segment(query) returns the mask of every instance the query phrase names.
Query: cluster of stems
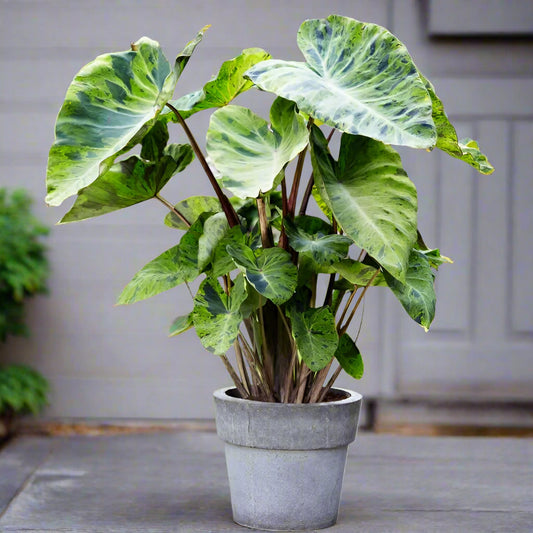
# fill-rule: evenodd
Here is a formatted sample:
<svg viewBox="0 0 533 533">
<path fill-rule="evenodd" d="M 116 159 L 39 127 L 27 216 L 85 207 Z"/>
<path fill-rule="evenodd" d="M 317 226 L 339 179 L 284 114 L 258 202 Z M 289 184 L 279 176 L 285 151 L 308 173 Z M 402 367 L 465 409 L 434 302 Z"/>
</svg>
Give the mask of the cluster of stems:
<svg viewBox="0 0 533 533">
<path fill-rule="evenodd" d="M 297 403 L 314 403 L 324 401 L 342 369 L 339 364 L 333 369 L 334 357 L 321 371 L 313 372 L 299 356 L 284 307 L 268 300 L 243 322 L 243 328 L 234 342 L 235 364 L 231 363 L 225 354 L 221 358 L 239 393 L 242 398 L 270 402 Z M 336 325 L 339 336 L 346 332 L 362 302 L 368 288 L 379 272 L 379 268 L 366 286 L 355 286 L 348 291 L 340 291 L 333 303 L 333 289 L 336 275 L 331 273 L 323 304 L 330 307 L 336 319 Z M 171 104 L 167 103 L 181 125 L 220 202 L 230 227 L 238 225 L 239 219 L 231 203 L 219 185 L 192 133 L 180 114 Z M 291 218 L 295 216 L 298 193 L 307 147 L 299 153 L 290 193 L 284 178 L 281 183 L 283 218 Z M 269 223 L 265 201 L 260 195 L 256 200 L 263 249 L 276 246 Z M 299 215 L 305 214 L 315 180 L 311 174 L 300 204 Z M 283 226 L 277 244 L 291 254 L 294 263 L 298 266 L 298 254 L 290 248 Z M 168 201 L 157 194 L 159 200 L 189 227 L 191 223 Z M 317 277 L 315 274 L 312 287 L 311 306 L 315 307 Z M 226 292 L 231 290 L 231 278 L 227 275 L 222 278 Z M 334 219 L 332 228 L 337 232 L 338 228 Z M 359 261 L 364 258 L 365 252 L 361 251 Z M 328 136 L 330 140 L 334 130 Z M 308 127 L 313 123 L 311 118 Z"/>
</svg>

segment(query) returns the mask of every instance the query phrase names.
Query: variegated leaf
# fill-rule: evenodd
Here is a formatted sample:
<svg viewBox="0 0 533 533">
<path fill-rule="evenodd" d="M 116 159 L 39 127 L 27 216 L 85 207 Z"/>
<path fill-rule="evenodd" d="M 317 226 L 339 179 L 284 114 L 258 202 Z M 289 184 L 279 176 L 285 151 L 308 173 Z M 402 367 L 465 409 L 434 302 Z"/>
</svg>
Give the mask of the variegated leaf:
<svg viewBox="0 0 533 533">
<path fill-rule="evenodd" d="M 197 261 L 198 253 L 198 242 L 202 233 L 203 219 L 199 218 L 182 237 L 179 244 L 166 251 L 151 261 L 138 271 L 122 292 L 117 301 L 118 304 L 130 304 L 148 298 L 175 287 L 184 282 L 193 281 L 199 274 Z"/>
<path fill-rule="evenodd" d="M 329 265 L 346 257 L 348 252 L 349 247 L 353 242 L 349 237 L 342 235 L 332 234 L 332 228 L 328 223 L 318 218 L 304 215 L 296 217 L 293 221 L 286 217 L 283 223 L 288 237 L 290 246 L 297 252 L 309 254 L 313 261 L 321 265 Z"/>
<path fill-rule="evenodd" d="M 345 372 L 355 379 L 359 379 L 363 378 L 364 368 L 362 357 L 359 350 L 354 342 L 346 332 L 340 337 L 338 347 L 335 353 L 335 357 Z"/>
<path fill-rule="evenodd" d="M 270 60 L 259 63 L 247 71 L 247 76 L 260 88 L 296 102 L 301 111 L 341 131 L 371 137 L 387 143 L 422 148 L 432 148 L 436 142 L 436 132 L 432 117 L 432 105 L 429 95 L 405 46 L 393 35 L 383 27 L 332 14 L 326 19 L 305 20 L 298 33 L 298 45 L 306 59 L 305 63 L 292 61 Z"/>
<path fill-rule="evenodd" d="M 179 147 L 172 151 L 173 156 L 164 155 L 156 162 L 147 162 L 137 156 L 133 156 L 114 165 L 92 183 L 79 191 L 75 203 L 67 214 L 62 218 L 61 223 L 78 221 L 98 216 L 137 204 L 155 197 L 175 173 L 183 170 L 193 159 L 194 155 L 189 145 L 176 145 Z"/>
<path fill-rule="evenodd" d="M 242 244 L 235 243 L 227 246 L 226 248 L 236 265 L 245 275 L 249 283 L 262 295 L 278 305 L 283 303 L 291 297 L 296 289 L 298 272 L 296 266 L 293 264 L 289 253 L 279 247 L 256 250 L 256 254 L 248 247 Z"/>
<path fill-rule="evenodd" d="M 436 147 L 450 155 L 467 163 L 483 174 L 490 174 L 494 171 L 494 167 L 490 164 L 486 156 L 480 151 L 476 141 L 466 138 L 459 142 L 456 131 L 448 118 L 441 100 L 437 95 L 433 86 L 430 81 L 420 74 L 421 78 L 425 84 L 432 101 L 433 113 L 433 118 L 437 131 L 437 140 Z"/>
<path fill-rule="evenodd" d="M 272 56 L 260 48 L 250 48 L 242 51 L 240 55 L 223 63 L 216 77 L 210 81 L 201 89 L 188 94 L 170 102 L 173 107 L 177 110 L 184 119 L 199 111 L 216 107 L 222 107 L 228 104 L 240 94 L 251 88 L 253 84 L 250 80 L 244 77 L 244 73 L 255 64 Z M 177 120 L 171 111 L 164 111 L 166 115 L 173 120 Z"/>
<path fill-rule="evenodd" d="M 266 121 L 244 107 L 230 105 L 216 111 L 212 114 L 207 135 L 207 152 L 212 162 L 221 175 L 220 183 L 238 197 L 243 198 L 250 197 L 254 198 L 271 190 L 276 184 L 276 180 L 285 165 L 295 157 L 308 143 L 308 133 L 304 118 L 296 112 L 294 103 L 277 98 L 271 109 L 271 129 Z"/>
<path fill-rule="evenodd" d="M 339 338 L 336 329 L 334 316 L 327 307 L 308 309 L 302 312 L 289 312 L 291 323 L 292 332 L 297 348 L 299 356 L 313 372 L 319 371 L 327 365 L 333 357 L 338 346 Z"/>
<path fill-rule="evenodd" d="M 195 297 L 195 304 L 192 316 L 195 329 L 204 347 L 217 355 L 221 355 L 227 352 L 238 335 L 240 324 L 243 318 L 240 308 L 247 296 L 244 277 L 241 273 L 235 280 L 234 284 L 227 295 L 216 279 L 208 278 L 202 282 Z"/>
<path fill-rule="evenodd" d="M 416 188 L 402 168 L 400 157 L 396 151 L 382 143 L 366 137 L 343 134 L 340 149 L 338 162 L 334 161 L 328 150 L 326 139 L 319 128 L 313 127 L 311 134 L 311 152 L 316 186 L 321 196 L 333 213 L 337 221 L 348 236 L 394 276 L 404 282 L 410 252 L 417 238 L 417 201 Z"/>
<path fill-rule="evenodd" d="M 427 331 L 434 318 L 435 312 L 436 299 L 434 287 L 434 274 L 431 269 L 428 258 L 421 252 L 417 250 L 412 250 L 409 258 L 409 262 L 405 282 L 401 282 L 385 271 L 384 276 L 389 286 L 411 318 L 420 325 Z"/>
<path fill-rule="evenodd" d="M 153 125 L 158 115 L 172 95 L 178 78 L 192 52 L 202 37 L 203 30 L 189 43 L 177 59 L 173 69 L 169 63 L 157 42 L 145 37 L 134 43 L 129 51 L 102 55 L 81 69 L 68 88 L 64 102 L 57 118 L 55 133 L 56 138 L 49 155 L 47 174 L 47 202 L 51 205 L 57 205 L 91 183 L 101 174 L 109 169 L 117 156 L 137 144 Z"/>
</svg>

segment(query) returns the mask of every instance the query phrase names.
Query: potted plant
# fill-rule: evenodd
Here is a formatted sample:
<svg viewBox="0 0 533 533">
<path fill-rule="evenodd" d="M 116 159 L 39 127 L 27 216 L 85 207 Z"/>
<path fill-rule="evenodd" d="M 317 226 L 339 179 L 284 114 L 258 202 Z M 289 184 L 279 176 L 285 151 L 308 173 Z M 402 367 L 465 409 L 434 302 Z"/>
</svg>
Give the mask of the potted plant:
<svg viewBox="0 0 533 533">
<path fill-rule="evenodd" d="M 136 274 L 117 300 L 127 305 L 200 278 L 190 312 L 173 320 L 171 336 L 194 327 L 204 347 L 220 357 L 235 386 L 215 392 L 218 434 L 225 440 L 234 515 L 238 523 L 265 529 L 297 529 L 326 527 L 336 521 L 347 444 L 354 439 L 361 397 L 357 393 L 331 388 L 342 369 L 358 380 L 363 375 L 363 360 L 349 327 L 369 287 L 389 287 L 410 316 L 427 330 L 435 314 L 434 272 L 447 258 L 425 244 L 417 225 L 417 194 L 392 144 L 428 150 L 437 148 L 487 174 L 494 170 L 471 138 L 460 142 L 432 85 L 419 71 L 402 43 L 383 27 L 334 15 L 325 19 L 304 21 L 297 37 L 305 62 L 274 60 L 262 49 L 250 48 L 222 65 L 218 74 L 199 90 L 173 99 L 176 83 L 207 28 L 202 29 L 170 65 L 156 42 L 144 37 L 125 52 L 102 55 L 81 69 L 69 87 L 56 124 L 56 139 L 50 151 L 47 175 L 47 203 L 57 206 L 70 196 L 78 196 L 61 222 L 80 221 L 155 198 L 169 210 L 164 223 L 183 232 L 177 244 L 151 261 Z M 214 191 L 214 196 L 193 196 L 174 203 L 160 193 L 172 176 L 185 169 L 196 155 Z M 230 101 L 252 87 L 275 95 L 268 120 Z M 207 109 L 212 110 L 204 152 L 186 123 L 191 115 Z M 169 145 L 169 125 L 178 122 L 189 142 Z M 328 143 L 335 132 L 341 137 L 337 156 L 333 154 Z M 311 158 L 312 175 L 303 178 L 304 158 Z M 311 198 L 317 206 L 312 216 L 307 212 Z M 138 156 L 129 152 L 140 144 Z"/>
<path fill-rule="evenodd" d="M 5 342 L 9 335 L 25 335 L 29 334 L 24 315 L 24 306 L 27 298 L 46 290 L 46 281 L 48 274 L 48 265 L 41 237 L 48 233 L 48 229 L 31 214 L 31 200 L 24 188 L 10 192 L 5 188 L 0 188 L 0 342 Z M 28 413 L 37 414 L 47 403 L 48 384 L 43 376 L 37 371 L 26 366 L 25 365 L 0 365 L 0 439 L 9 435 L 12 429 L 12 423 L 16 417 Z"/>
</svg>

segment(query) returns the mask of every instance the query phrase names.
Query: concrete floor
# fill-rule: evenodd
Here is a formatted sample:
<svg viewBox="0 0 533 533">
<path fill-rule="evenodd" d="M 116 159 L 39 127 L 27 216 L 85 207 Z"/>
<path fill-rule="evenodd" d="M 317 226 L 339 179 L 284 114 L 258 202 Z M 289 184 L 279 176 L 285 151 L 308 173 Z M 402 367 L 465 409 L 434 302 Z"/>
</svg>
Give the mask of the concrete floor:
<svg viewBox="0 0 533 533">
<path fill-rule="evenodd" d="M 12 532 L 112 533 L 117 532 L 243 533 L 247 530 L 232 523 L 222 444 L 214 433 L 182 431 L 106 436 L 42 437 L 22 436 L 11 441 L 0 453 L 0 532 Z M 326 531 L 333 533 L 376 532 L 443 532 L 450 533 L 533 532 L 533 439 L 437 437 L 406 437 L 387 435 L 360 434 L 350 449 L 338 524 Z"/>
</svg>

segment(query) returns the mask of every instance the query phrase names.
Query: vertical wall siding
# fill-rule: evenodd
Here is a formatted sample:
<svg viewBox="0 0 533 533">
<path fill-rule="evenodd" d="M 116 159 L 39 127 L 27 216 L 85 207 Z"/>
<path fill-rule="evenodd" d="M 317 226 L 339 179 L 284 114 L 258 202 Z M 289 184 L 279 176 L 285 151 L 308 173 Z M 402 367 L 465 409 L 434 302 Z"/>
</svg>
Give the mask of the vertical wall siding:
<svg viewBox="0 0 533 533">
<path fill-rule="evenodd" d="M 494 98 L 491 113 L 477 112 L 473 109 L 452 118 L 460 133 L 478 140 L 497 170 L 492 176 L 481 176 L 447 158 L 439 157 L 436 172 L 439 185 L 432 190 L 426 200 L 437 207 L 434 211 L 421 214 L 422 225 L 427 219 L 430 227 L 438 225 L 440 234 L 437 240 L 442 252 L 455 260 L 453 265 L 443 265 L 438 275 L 437 292 L 438 296 L 437 317 L 429 334 L 413 330 L 407 321 L 402 320 L 400 354 L 397 360 L 397 392 L 406 395 L 459 395 L 469 398 L 530 398 L 533 379 L 531 361 L 533 330 L 531 288 L 533 284 L 531 249 L 533 242 L 530 208 L 533 188 L 531 151 L 532 133 L 531 122 L 516 118 L 529 103 L 520 97 L 529 80 L 508 80 L 505 101 Z M 462 80 L 454 80 L 453 89 L 459 96 L 465 88 Z M 487 81 L 477 81 L 477 94 L 482 94 Z"/>
</svg>

